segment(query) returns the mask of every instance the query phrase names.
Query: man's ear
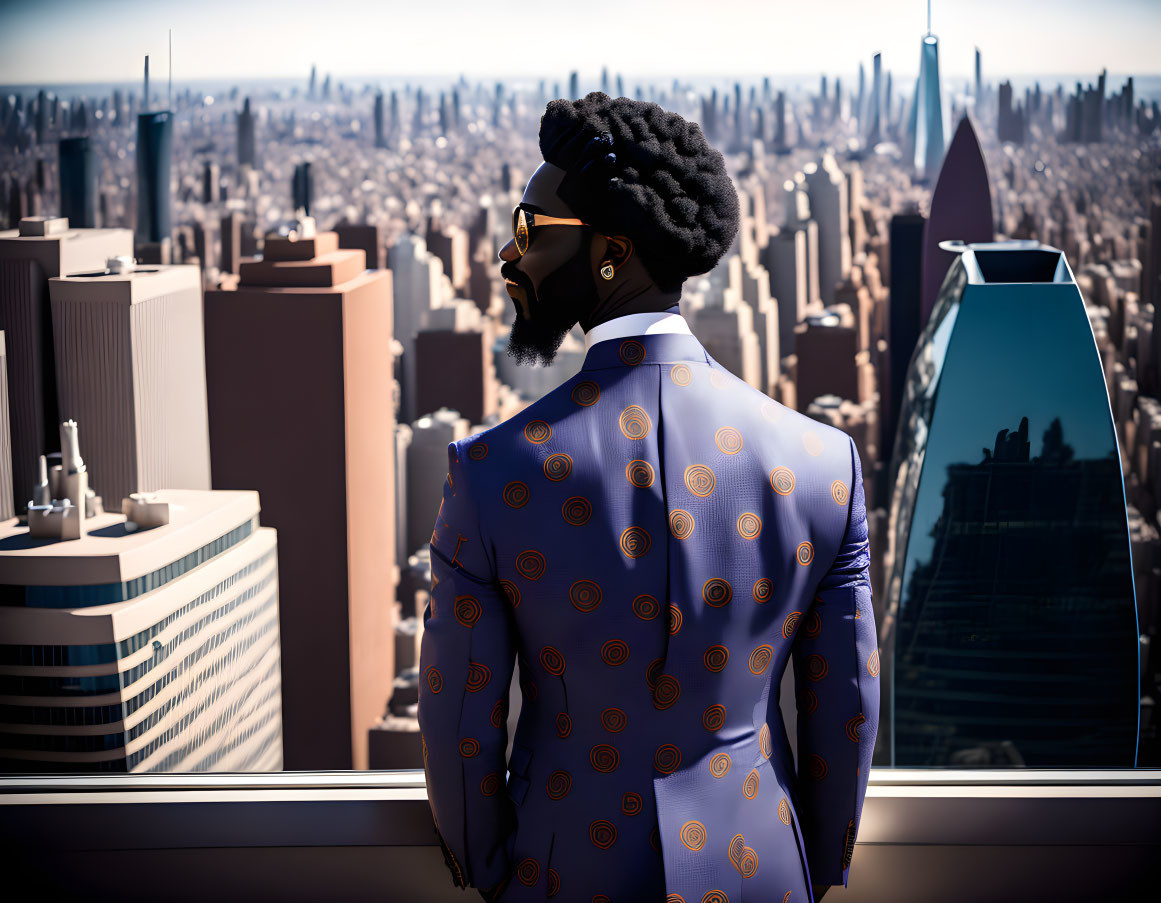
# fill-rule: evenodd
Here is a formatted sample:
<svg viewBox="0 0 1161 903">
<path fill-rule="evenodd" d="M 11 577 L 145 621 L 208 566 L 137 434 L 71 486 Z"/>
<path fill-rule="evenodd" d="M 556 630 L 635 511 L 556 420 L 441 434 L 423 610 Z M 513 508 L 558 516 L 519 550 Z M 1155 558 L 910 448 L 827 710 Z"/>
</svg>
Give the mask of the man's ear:
<svg viewBox="0 0 1161 903">
<path fill-rule="evenodd" d="M 604 258 L 610 260 L 615 268 L 619 268 L 626 263 L 633 253 L 633 246 L 631 240 L 625 236 L 617 235 L 613 236 L 606 236 L 607 246 Z"/>
</svg>

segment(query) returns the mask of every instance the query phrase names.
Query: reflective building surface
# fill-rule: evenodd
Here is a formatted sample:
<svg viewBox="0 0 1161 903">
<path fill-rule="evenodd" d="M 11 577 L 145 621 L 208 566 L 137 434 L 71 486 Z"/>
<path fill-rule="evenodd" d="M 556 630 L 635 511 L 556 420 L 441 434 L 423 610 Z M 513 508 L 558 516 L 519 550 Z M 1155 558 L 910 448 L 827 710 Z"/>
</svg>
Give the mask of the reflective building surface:
<svg viewBox="0 0 1161 903">
<path fill-rule="evenodd" d="M 1138 735 L 1137 624 L 1125 496 L 1109 400 L 1092 331 L 1080 292 L 1062 252 L 1033 241 L 961 245 L 911 359 L 892 461 L 892 577 L 888 585 L 882 638 L 885 711 L 877 763 L 904 766 L 1135 767 Z"/>
</svg>

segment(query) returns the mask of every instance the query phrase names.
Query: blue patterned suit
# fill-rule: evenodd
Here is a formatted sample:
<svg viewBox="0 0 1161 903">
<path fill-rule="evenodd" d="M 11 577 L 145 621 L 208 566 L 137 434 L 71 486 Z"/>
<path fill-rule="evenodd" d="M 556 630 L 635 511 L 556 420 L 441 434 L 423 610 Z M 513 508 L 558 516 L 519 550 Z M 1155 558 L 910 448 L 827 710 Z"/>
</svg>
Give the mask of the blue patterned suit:
<svg viewBox="0 0 1161 903">
<path fill-rule="evenodd" d="M 692 334 L 645 334 L 593 343 L 579 373 L 505 423 L 449 445 L 449 472 L 431 543 L 433 583 L 421 648 L 419 717 L 429 797 L 445 858 L 457 884 L 488 888 L 506 881 L 496 899 L 509 903 L 555 898 L 583 903 L 811 901 L 809 882 L 845 885 L 868 778 L 879 710 L 879 661 L 868 577 L 868 542 L 860 457 L 849 435 L 774 402 L 721 367 Z M 792 651 L 797 699 L 799 774 L 795 770 L 777 695 Z M 519 658 L 523 699 L 510 762 L 505 762 L 508 693 L 515 659 Z"/>
</svg>

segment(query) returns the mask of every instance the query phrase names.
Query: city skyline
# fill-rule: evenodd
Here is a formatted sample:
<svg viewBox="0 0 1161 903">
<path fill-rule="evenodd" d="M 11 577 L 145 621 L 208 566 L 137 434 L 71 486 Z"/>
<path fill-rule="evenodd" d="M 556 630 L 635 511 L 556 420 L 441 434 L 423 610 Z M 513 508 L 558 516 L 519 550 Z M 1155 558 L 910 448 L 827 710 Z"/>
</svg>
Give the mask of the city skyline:
<svg viewBox="0 0 1161 903">
<path fill-rule="evenodd" d="M 595 78 L 603 65 L 627 78 L 788 75 L 849 68 L 852 61 L 882 52 L 884 68 L 912 78 L 919 68 L 914 39 L 926 30 L 926 8 L 922 0 L 884 0 L 872 7 L 849 0 L 833 1 L 825 18 L 814 5 L 720 0 L 711 19 L 692 0 L 673 0 L 664 19 L 652 11 L 595 0 L 585 8 L 592 14 L 584 21 L 559 10 L 535 10 L 504 0 L 486 6 L 451 0 L 435 12 L 410 6 L 368 5 L 357 0 L 334 0 L 323 19 L 312 18 L 308 29 L 301 14 L 312 9 L 297 0 L 276 3 L 264 0 L 241 7 L 214 0 L 192 7 L 174 7 L 138 0 L 120 0 L 88 5 L 71 0 L 45 0 L 39 4 L 0 3 L 0 84 L 89 83 L 136 80 L 146 53 L 159 85 L 168 75 L 168 33 L 173 28 L 174 83 L 207 78 L 304 77 L 312 65 L 341 79 L 489 73 L 506 77 L 540 77 L 559 70 L 562 82 L 571 68 Z M 982 51 L 986 77 L 1097 71 L 1106 66 L 1113 45 L 1118 74 L 1161 75 L 1154 48 L 1161 31 L 1161 6 L 1142 0 L 1108 0 L 1098 20 L 1077 0 L 1036 0 L 1017 5 L 998 0 L 980 0 L 971 4 L 935 3 L 932 10 L 932 32 L 940 38 L 945 81 L 971 75 L 975 47 Z M 395 34 L 438 34 L 438 40 L 391 42 Z M 771 28 L 737 28 L 747 17 L 771 23 Z M 43 53 L 43 35 L 52 33 L 55 53 Z M 849 26 L 837 33 L 829 28 L 837 15 Z M 454 32 L 438 33 L 452 16 L 458 25 Z M 1004 28 L 987 27 L 989 21 L 1003 22 Z"/>
</svg>

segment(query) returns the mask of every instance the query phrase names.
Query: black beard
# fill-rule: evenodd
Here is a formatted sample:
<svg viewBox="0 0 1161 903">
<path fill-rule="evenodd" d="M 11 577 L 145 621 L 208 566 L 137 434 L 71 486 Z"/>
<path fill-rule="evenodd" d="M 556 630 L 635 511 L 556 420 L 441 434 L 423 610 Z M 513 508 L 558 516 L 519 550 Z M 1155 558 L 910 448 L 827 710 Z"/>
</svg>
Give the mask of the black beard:
<svg viewBox="0 0 1161 903">
<path fill-rule="evenodd" d="M 506 353 L 520 364 L 551 364 L 564 338 L 586 313 L 592 310 L 599 299 L 592 275 L 587 243 L 583 243 L 582 249 L 546 277 L 541 284 L 542 298 L 538 296 L 526 274 L 510 267 L 501 269 L 502 274 L 523 288 L 532 317 L 526 319 L 517 304 L 515 321 L 512 326 Z"/>
</svg>

